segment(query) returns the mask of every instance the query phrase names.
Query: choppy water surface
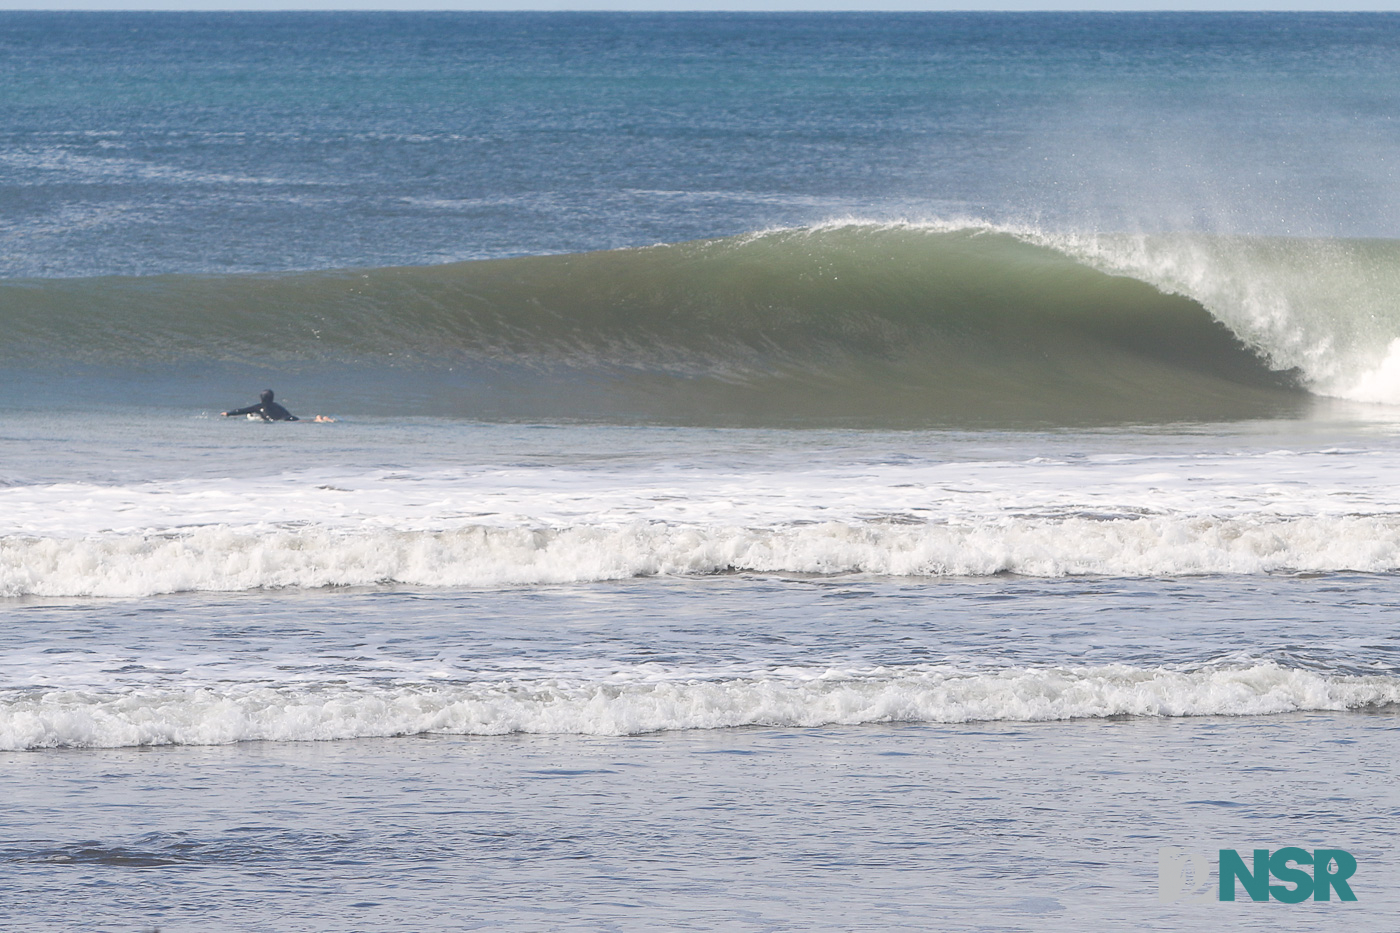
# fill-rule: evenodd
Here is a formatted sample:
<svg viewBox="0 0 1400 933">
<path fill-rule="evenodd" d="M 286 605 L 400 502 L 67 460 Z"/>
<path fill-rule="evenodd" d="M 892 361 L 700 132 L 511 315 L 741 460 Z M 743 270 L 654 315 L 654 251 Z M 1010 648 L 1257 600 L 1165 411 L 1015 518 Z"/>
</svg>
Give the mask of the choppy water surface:
<svg viewBox="0 0 1400 933">
<path fill-rule="evenodd" d="M 1234 929 L 1274 929 L 1280 904 L 1159 905 L 1156 900 L 1157 847 L 1168 844 L 1208 850 L 1262 838 L 1265 826 L 1287 825 L 1287 840 L 1321 847 L 1343 837 L 1362 865 L 1384 864 L 1392 849 L 1385 816 L 1395 810 L 1394 715 L 1314 713 L 1243 719 L 1088 721 L 1048 724 L 919 725 L 696 731 L 620 739 L 583 736 L 474 737 L 56 752 L 16 757 L 5 769 L 3 880 L 8 896 L 0 914 L 25 929 L 69 930 L 74 914 L 98 928 L 183 930 L 458 929 L 846 929 L 1073 931 L 1095 922 L 1155 930 L 1211 929 L 1225 910 Z M 1335 930 L 1339 913 L 1355 930 L 1386 931 L 1396 903 L 1384 876 L 1355 879 L 1356 904 L 1299 905 L 1287 916 L 1290 930 Z"/>
<path fill-rule="evenodd" d="M 1387 575 L 1217 580 L 908 582 L 748 577 L 622 583 L 605 586 L 451 592 L 375 590 L 331 595 L 188 597 L 79 605 L 32 603 L 15 608 L 14 644 L 6 645 L 0 743 L 6 748 L 224 743 L 256 739 L 311 740 L 404 734 L 576 733 L 609 735 L 753 725 L 811 726 L 881 722 L 1041 721 L 1120 716 L 1192 716 L 1386 708 L 1400 700 L 1393 621 L 1395 593 Z"/>
<path fill-rule="evenodd" d="M 1072 929 L 1125 917 L 1146 929 L 1214 924 L 1210 908 L 1156 904 L 1157 847 L 1246 847 L 1283 824 L 1292 843 L 1347 846 L 1366 865 L 1385 865 L 1394 792 L 1394 712 L 1400 697 L 1395 576 L 1392 428 L 1384 421 L 1308 421 L 1081 432 L 826 432 L 346 419 L 330 425 L 269 425 L 185 415 L 153 426 L 121 411 L 59 420 L 15 412 L 6 424 L 23 448 L 8 478 L 0 727 L 7 763 L 5 882 L 54 906 L 6 908 L 25 927 L 61 929 L 76 909 L 115 928 L 326 929 L 348 914 L 368 929 L 484 926 L 751 929 Z M 1390 895 L 1368 872 L 1348 915 L 1362 929 L 1384 929 Z M 1319 906 L 1297 928 L 1333 928 Z"/>
<path fill-rule="evenodd" d="M 1157 904 L 1157 846 L 1235 847 L 1286 824 L 1290 841 L 1321 846 L 1342 838 L 1363 865 L 1385 864 L 1396 797 L 1394 705 L 1349 705 L 1360 687 L 1394 694 L 1400 681 L 1393 630 L 1400 594 L 1390 577 L 1339 575 L 1326 578 L 937 582 L 732 577 L 539 590 L 401 591 L 179 597 L 111 603 L 31 602 L 10 608 L 23 645 L 6 645 L 5 681 L 42 700 L 21 711 L 9 692 L 5 735 L 41 720 L 83 744 L 192 743 L 160 748 L 58 749 L 7 757 L 0 876 L 9 892 L 6 915 L 32 929 L 64 929 L 75 910 L 104 928 L 322 929 L 345 922 L 372 929 L 464 928 L 929 929 L 1070 930 L 1129 917 L 1138 929 L 1204 928 L 1223 907 Z M 1385 880 L 1367 872 L 1346 918 L 1359 929 L 1384 930 L 1395 904 Z M 1291 929 L 1335 929 L 1321 904 L 1290 919 Z M 1263 929 L 1277 919 L 1245 903 L 1230 924 Z M 312 741 L 361 732 L 400 738 Z"/>
</svg>

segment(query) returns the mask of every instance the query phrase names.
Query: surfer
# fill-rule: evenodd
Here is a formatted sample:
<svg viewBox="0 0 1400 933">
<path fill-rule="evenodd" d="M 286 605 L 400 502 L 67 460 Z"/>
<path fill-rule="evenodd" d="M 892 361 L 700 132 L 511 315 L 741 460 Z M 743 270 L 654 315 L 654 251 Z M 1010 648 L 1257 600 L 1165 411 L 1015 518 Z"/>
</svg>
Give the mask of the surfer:
<svg viewBox="0 0 1400 933">
<path fill-rule="evenodd" d="M 267 389 L 260 392 L 260 404 L 220 413 L 225 417 L 248 415 L 257 415 L 264 421 L 300 421 L 284 407 L 273 400 L 274 394 L 272 390 Z"/>
</svg>

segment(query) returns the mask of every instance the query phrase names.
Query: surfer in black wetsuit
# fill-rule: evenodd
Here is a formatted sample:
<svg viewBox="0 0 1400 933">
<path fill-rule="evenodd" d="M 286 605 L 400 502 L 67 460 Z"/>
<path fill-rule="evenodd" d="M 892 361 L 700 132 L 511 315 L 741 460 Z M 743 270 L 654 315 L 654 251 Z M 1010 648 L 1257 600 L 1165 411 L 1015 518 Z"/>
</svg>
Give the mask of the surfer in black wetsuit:
<svg viewBox="0 0 1400 933">
<path fill-rule="evenodd" d="M 274 394 L 271 389 L 261 391 L 259 404 L 231 411 L 225 411 L 220 414 L 226 417 L 248 415 L 257 415 L 264 421 L 296 421 L 300 420 L 281 405 L 273 401 Z"/>
</svg>

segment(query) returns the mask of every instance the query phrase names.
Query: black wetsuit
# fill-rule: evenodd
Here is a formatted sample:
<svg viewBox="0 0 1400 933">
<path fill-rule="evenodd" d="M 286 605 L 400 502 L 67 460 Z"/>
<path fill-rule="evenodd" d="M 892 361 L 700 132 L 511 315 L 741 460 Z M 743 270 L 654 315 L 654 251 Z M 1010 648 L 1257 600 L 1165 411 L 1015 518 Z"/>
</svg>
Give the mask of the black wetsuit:
<svg viewBox="0 0 1400 933">
<path fill-rule="evenodd" d="M 223 412 L 223 416 L 258 415 L 263 421 L 299 421 L 297 417 L 293 415 L 284 407 L 273 400 L 273 394 L 271 390 L 266 390 L 260 394 L 260 404 L 236 410 Z"/>
</svg>

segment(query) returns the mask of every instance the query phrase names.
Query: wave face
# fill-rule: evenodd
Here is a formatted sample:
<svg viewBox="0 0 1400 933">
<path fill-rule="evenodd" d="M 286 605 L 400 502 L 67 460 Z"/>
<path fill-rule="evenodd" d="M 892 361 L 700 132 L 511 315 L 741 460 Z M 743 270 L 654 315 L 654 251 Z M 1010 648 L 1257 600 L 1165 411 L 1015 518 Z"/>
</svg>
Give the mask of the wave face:
<svg viewBox="0 0 1400 933">
<path fill-rule="evenodd" d="M 853 670 L 786 668 L 739 678 L 691 676 L 673 680 L 610 678 L 605 682 L 553 678 L 367 688 L 338 684 L 287 686 L 256 685 L 172 689 L 11 691 L 0 697 L 0 749 L 222 744 L 252 740 L 299 741 L 433 733 L 467 735 L 554 733 L 613 735 L 757 725 L 798 727 L 889 722 L 1047 721 L 1115 716 L 1250 716 L 1310 710 L 1338 710 L 1386 706 L 1400 702 L 1400 680 L 1392 676 L 1323 674 L 1264 662 L 1246 666 L 1181 671 L 1120 665 L 1078 668 L 1013 668 L 983 672 L 931 665 Z"/>
<path fill-rule="evenodd" d="M 984 227 L 851 223 L 646 248 L 401 268 L 267 275 L 17 280 L 0 283 L 0 366 L 47 392 L 109 378 L 166 391 L 211 407 L 224 407 L 231 379 L 255 377 L 344 412 L 446 414 L 472 417 L 638 419 L 677 423 L 870 423 L 934 425 L 1202 420 L 1269 416 L 1298 410 L 1312 389 L 1370 397 L 1389 391 L 1366 374 L 1383 369 L 1392 329 L 1311 279 L 1308 250 L 1346 254 L 1356 266 L 1400 269 L 1400 258 L 1389 244 L 1319 244 L 1189 238 L 1056 237 Z"/>
</svg>

